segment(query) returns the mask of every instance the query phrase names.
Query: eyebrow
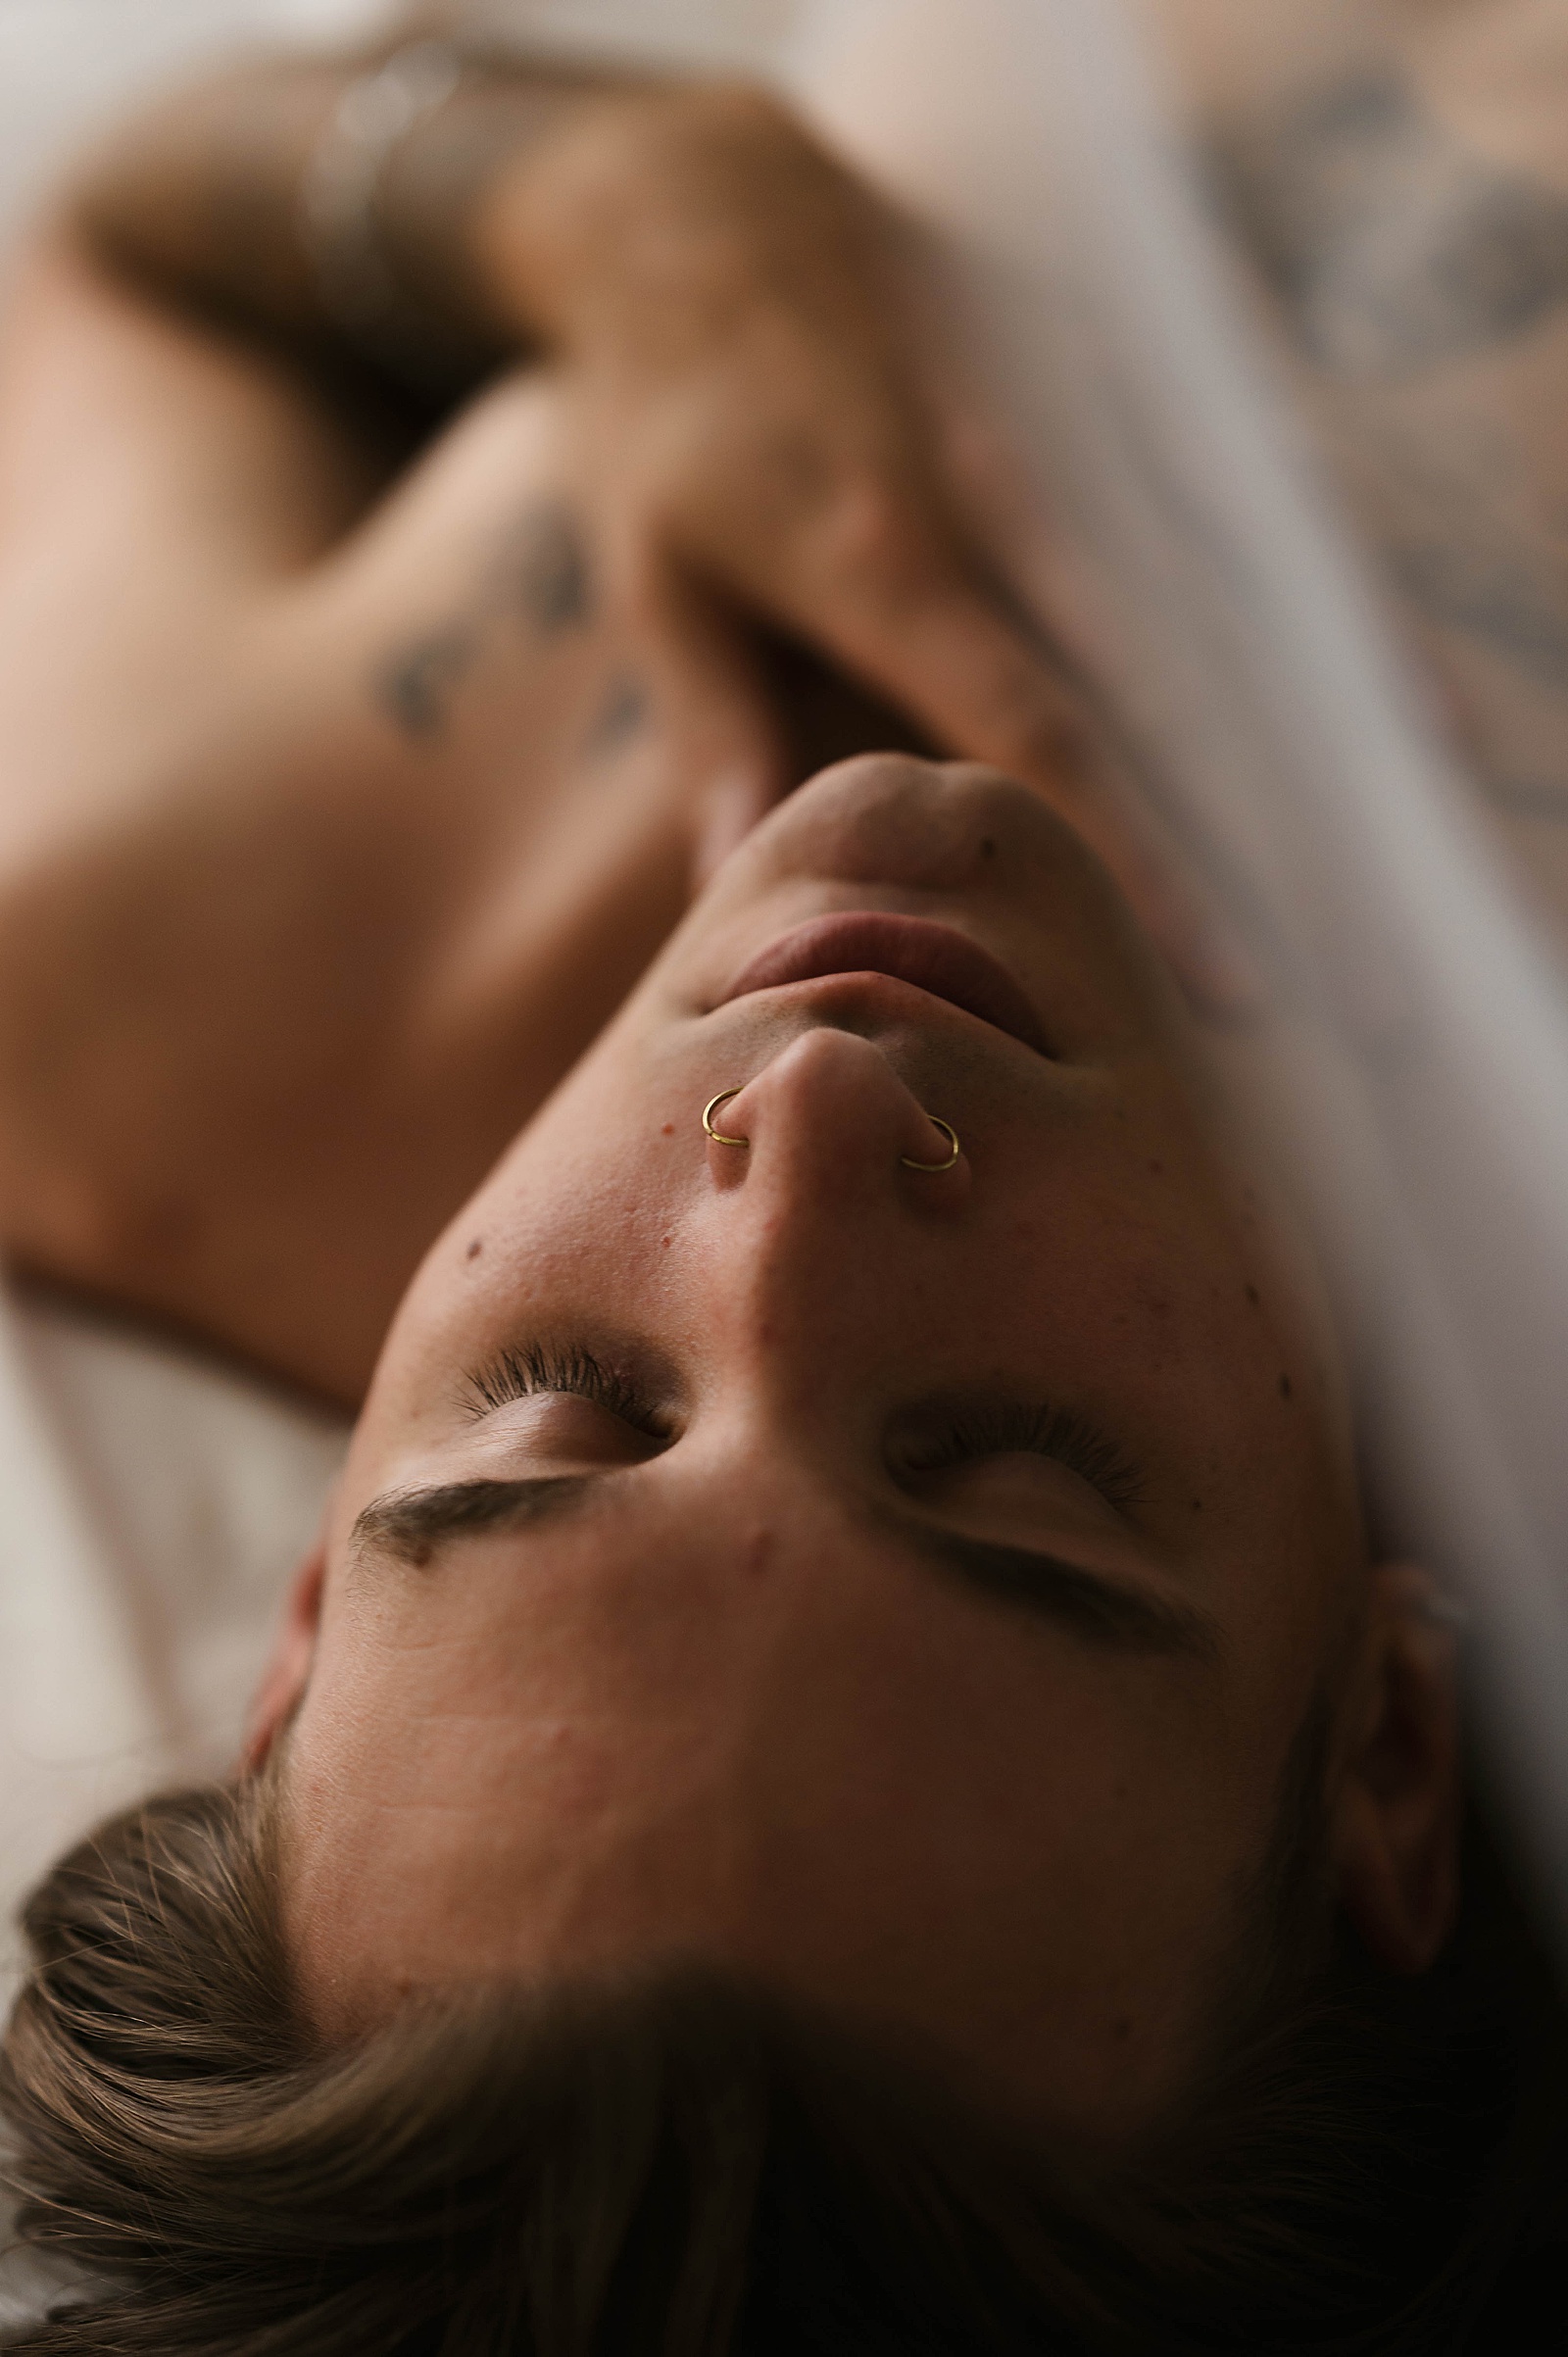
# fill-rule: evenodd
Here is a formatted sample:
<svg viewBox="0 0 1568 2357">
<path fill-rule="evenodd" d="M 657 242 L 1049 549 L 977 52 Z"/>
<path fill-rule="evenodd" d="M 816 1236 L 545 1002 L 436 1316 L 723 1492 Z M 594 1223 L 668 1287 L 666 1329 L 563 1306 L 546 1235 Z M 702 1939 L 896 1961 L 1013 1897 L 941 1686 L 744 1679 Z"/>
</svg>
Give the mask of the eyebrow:
<svg viewBox="0 0 1568 2357">
<path fill-rule="evenodd" d="M 375 1551 L 422 1569 L 445 1543 L 497 1529 L 540 1524 L 581 1502 L 594 1484 L 594 1475 L 580 1474 L 507 1480 L 482 1479 L 381 1495 L 357 1516 L 349 1541 L 352 1557 Z"/>
<path fill-rule="evenodd" d="M 878 1510 L 877 1520 L 923 1558 L 990 1596 L 1050 1621 L 1100 1648 L 1134 1656 L 1178 1658 L 1212 1667 L 1223 1652 L 1218 1627 L 1208 1614 L 1186 1602 L 1158 1596 L 1047 1551 L 971 1538 L 897 1512 Z"/>
<path fill-rule="evenodd" d="M 911 1552 L 983 1594 L 1049 1622 L 1102 1649 L 1133 1656 L 1173 1658 L 1213 1665 L 1223 1650 L 1213 1619 L 1191 1604 L 1151 1595 L 1046 1551 L 976 1540 L 895 1510 L 874 1509 L 873 1520 Z M 383 1495 L 360 1513 L 350 1538 L 354 1557 L 376 1552 L 423 1569 L 446 1543 L 502 1529 L 537 1527 L 588 1502 L 605 1477 L 588 1473 L 506 1480 L 482 1479 Z"/>
</svg>

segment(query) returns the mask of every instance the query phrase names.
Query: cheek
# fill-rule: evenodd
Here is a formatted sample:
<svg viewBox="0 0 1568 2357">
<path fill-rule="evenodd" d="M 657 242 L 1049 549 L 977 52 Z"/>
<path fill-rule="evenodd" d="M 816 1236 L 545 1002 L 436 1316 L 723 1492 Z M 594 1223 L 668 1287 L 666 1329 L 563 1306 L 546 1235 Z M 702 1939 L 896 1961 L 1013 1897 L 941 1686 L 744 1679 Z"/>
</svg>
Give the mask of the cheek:
<svg viewBox="0 0 1568 2357">
<path fill-rule="evenodd" d="M 1001 1247 L 976 1256 L 974 1297 L 1021 1342 L 1029 1336 L 1089 1393 L 1104 1392 L 1106 1416 L 1141 1415 L 1157 1453 L 1172 1450 L 1214 1485 L 1245 1488 L 1250 1475 L 1298 1484 L 1309 1466 L 1314 1481 L 1345 1454 L 1343 1399 L 1323 1320 L 1247 1188 L 1218 1167 L 1186 1107 L 1162 1106 L 1157 1098 L 1149 1108 L 1132 1105 L 1054 1134 L 1037 1186 L 1006 1208 Z M 1018 1142 L 1018 1157 L 1041 1159 L 1039 1143 Z M 1282 1498 L 1282 1520 L 1298 1509 Z"/>
<path fill-rule="evenodd" d="M 637 1152 L 630 1164 L 581 1124 L 536 1126 L 435 1243 L 413 1282 L 389 1332 L 361 1422 L 368 1456 L 418 1449 L 434 1431 L 448 1429 L 466 1372 L 554 1315 L 550 1304 L 564 1301 L 612 1320 L 628 1298 L 643 1307 L 668 1266 L 694 1148 L 675 1121 L 649 1116 L 641 1121 Z"/>
<path fill-rule="evenodd" d="M 1022 1204 L 1010 1220 L 984 1293 L 992 1315 L 1050 1349 L 1055 1337 L 1070 1346 L 1072 1367 L 1087 1385 L 1104 1383 L 1130 1403 L 1195 1411 L 1181 1420 L 1214 1427 L 1216 1407 L 1225 1408 L 1219 1430 L 1256 1409 L 1265 1377 L 1258 1333 L 1243 1316 L 1245 1279 L 1240 1266 L 1200 1208 L 1152 1187 L 1148 1174 L 1097 1154 L 1055 1172 L 1057 1183 L 1042 1200 Z"/>
</svg>

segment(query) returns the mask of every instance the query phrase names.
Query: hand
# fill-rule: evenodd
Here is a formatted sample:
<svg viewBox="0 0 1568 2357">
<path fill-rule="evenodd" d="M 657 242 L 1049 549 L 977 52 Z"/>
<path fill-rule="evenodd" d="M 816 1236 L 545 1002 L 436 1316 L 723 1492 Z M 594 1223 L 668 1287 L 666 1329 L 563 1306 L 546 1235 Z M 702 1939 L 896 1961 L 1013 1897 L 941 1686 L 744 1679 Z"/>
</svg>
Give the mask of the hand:
<svg viewBox="0 0 1568 2357">
<path fill-rule="evenodd" d="M 1193 883 L 1147 812 L 1135 816 L 1126 774 L 1087 698 L 967 547 L 899 305 L 895 227 L 873 198 L 772 101 L 750 91 L 705 88 L 616 95 L 586 101 L 496 181 L 476 235 L 493 306 L 569 364 L 597 460 L 600 513 L 622 557 L 622 586 L 636 599 L 721 598 L 793 634 L 909 713 L 956 754 L 987 761 L 1039 788 L 1104 858 L 1195 994 L 1210 1004 L 1233 996 L 1233 980 Z M 750 790 L 737 781 L 732 814 L 776 793 L 760 737 Z M 741 709 L 750 683 L 731 665 L 731 708 Z"/>
</svg>

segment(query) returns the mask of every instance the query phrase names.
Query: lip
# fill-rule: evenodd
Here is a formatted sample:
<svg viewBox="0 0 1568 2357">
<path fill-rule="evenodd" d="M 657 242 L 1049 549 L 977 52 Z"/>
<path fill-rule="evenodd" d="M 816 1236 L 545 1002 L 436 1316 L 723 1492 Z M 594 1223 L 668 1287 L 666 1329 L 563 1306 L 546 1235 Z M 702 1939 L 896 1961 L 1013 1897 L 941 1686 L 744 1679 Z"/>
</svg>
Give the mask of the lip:
<svg viewBox="0 0 1568 2357">
<path fill-rule="evenodd" d="M 997 958 L 957 929 L 930 919 L 884 911 L 845 911 L 809 920 L 786 932 L 751 959 L 729 983 L 715 1004 L 721 1005 L 758 992 L 833 975 L 871 971 L 909 984 L 982 1020 L 1045 1056 L 1049 1052 L 1036 1011 L 1018 982 Z"/>
</svg>

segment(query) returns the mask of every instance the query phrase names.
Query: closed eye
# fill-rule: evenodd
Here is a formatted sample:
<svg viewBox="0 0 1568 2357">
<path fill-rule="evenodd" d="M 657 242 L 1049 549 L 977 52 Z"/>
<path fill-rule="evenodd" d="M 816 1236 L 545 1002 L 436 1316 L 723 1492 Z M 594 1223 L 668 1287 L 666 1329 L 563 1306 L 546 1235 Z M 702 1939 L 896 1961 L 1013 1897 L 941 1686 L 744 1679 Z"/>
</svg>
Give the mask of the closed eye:
<svg viewBox="0 0 1568 2357">
<path fill-rule="evenodd" d="M 484 1416 L 514 1401 L 544 1395 L 564 1395 L 583 1398 L 652 1439 L 664 1444 L 671 1436 L 667 1418 L 624 1370 L 607 1365 L 587 1350 L 577 1346 L 560 1348 L 537 1343 L 508 1348 L 466 1379 L 465 1403 L 472 1416 Z"/>
<path fill-rule="evenodd" d="M 902 1478 L 919 1478 L 1007 1455 L 1033 1455 L 1068 1468 L 1119 1511 L 1138 1503 L 1145 1488 L 1141 1469 L 1122 1448 L 1073 1409 L 1014 1400 L 984 1400 L 937 1411 L 921 1419 L 890 1455 L 891 1469 Z M 481 1418 L 514 1401 L 549 1395 L 582 1398 L 662 1447 L 674 1437 L 668 1415 L 622 1367 L 608 1364 L 583 1346 L 534 1343 L 508 1347 L 466 1378 L 464 1402 L 472 1416 Z"/>
<path fill-rule="evenodd" d="M 1123 1449 L 1072 1410 L 1047 1404 L 1032 1405 L 1021 1401 L 987 1401 L 943 1412 L 917 1427 L 895 1453 L 893 1468 L 899 1475 L 919 1477 L 1007 1454 L 1032 1454 L 1064 1466 L 1092 1487 L 1109 1504 L 1122 1511 L 1138 1502 L 1145 1489 L 1141 1469 Z"/>
</svg>

